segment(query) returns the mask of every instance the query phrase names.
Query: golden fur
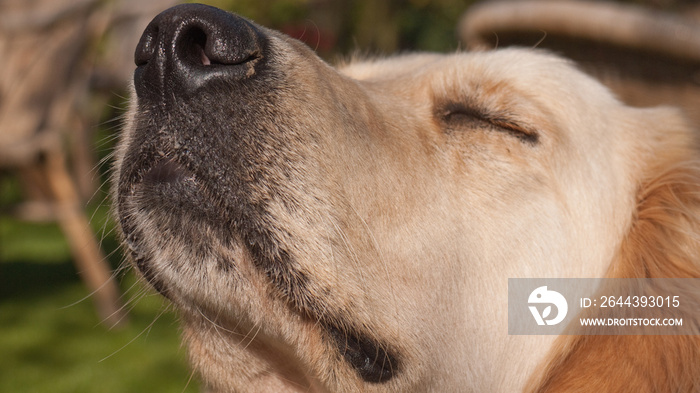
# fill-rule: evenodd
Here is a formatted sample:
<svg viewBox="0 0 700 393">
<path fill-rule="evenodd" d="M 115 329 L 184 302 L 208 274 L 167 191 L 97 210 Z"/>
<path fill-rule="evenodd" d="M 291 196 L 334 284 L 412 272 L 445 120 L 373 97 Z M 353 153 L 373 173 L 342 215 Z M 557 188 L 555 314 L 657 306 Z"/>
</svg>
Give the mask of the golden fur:
<svg viewBox="0 0 700 393">
<path fill-rule="evenodd" d="M 134 260 L 147 279 L 179 308 L 192 362 L 211 392 L 297 391 L 304 392 L 569 392 L 690 392 L 699 390 L 700 354 L 698 336 L 509 336 L 507 332 L 507 277 L 700 277 L 699 161 L 692 131 L 674 109 L 633 109 L 619 102 L 606 89 L 566 61 L 546 53 L 518 49 L 446 55 L 421 54 L 350 63 L 337 70 L 327 66 L 306 47 L 280 34 L 257 27 L 269 41 L 269 70 L 278 71 L 271 94 L 246 104 L 246 117 L 228 118 L 222 108 L 238 108 L 247 91 L 216 92 L 215 104 L 179 117 L 179 112 L 197 105 L 182 98 L 167 116 L 135 97 L 117 156 L 115 174 L 117 213 Z M 204 140 L 236 135 L 206 150 L 193 142 L 183 154 L 180 133 L 203 130 Z M 385 367 L 367 371 L 347 357 L 347 351 L 376 352 Z M 219 172 L 238 176 L 225 157 L 249 150 L 245 179 L 217 177 Z M 217 182 L 249 190 L 230 206 Z M 245 220 L 237 209 L 261 203 L 264 215 Z M 191 162 L 224 166 L 214 175 Z M 203 218 L 213 210 L 236 219 Z M 177 125 L 201 117 L 196 127 Z M 246 78 L 264 71 L 250 66 Z M 189 197 L 199 202 L 184 210 Z M 150 155 L 157 165 L 138 158 Z M 175 195 L 167 194 L 168 186 L 180 191 Z"/>
<path fill-rule="evenodd" d="M 640 184 L 633 221 L 616 257 L 612 262 L 606 276 L 614 278 L 658 277 L 699 278 L 700 232 L 700 195 L 697 188 L 700 183 L 700 163 L 694 150 L 683 135 L 670 132 L 662 143 L 663 147 L 648 165 L 648 177 Z M 697 315 L 683 315 L 686 323 L 690 324 L 696 336 L 562 336 L 551 351 L 543 373 L 533 375 L 526 392 L 613 392 L 622 391 L 645 392 L 696 392 L 700 390 L 700 342 Z"/>
</svg>

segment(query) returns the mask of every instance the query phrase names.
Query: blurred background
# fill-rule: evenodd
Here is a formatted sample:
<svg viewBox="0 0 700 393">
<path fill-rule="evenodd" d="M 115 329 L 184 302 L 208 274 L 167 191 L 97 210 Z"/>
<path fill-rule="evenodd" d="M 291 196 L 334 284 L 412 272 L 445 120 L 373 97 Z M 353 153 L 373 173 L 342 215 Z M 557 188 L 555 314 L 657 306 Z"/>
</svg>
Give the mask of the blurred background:
<svg viewBox="0 0 700 393">
<path fill-rule="evenodd" d="M 126 263 L 110 216 L 109 177 L 112 150 L 116 142 L 128 95 L 126 87 L 133 70 L 133 51 L 144 27 L 158 12 L 176 3 L 172 0 L 0 0 L 0 355 L 0 392 L 198 392 L 199 383 L 186 366 L 186 351 L 180 344 L 176 313 L 160 297 L 140 283 Z M 548 41 L 562 53 L 573 47 L 572 57 L 584 60 L 609 58 L 602 49 L 591 49 L 589 40 L 578 47 L 557 39 L 555 34 L 544 40 L 541 33 L 512 30 L 499 36 L 486 29 L 475 33 L 457 29 L 462 17 L 474 1 L 456 0 L 213 0 L 206 3 L 235 12 L 304 41 L 331 64 L 355 54 L 372 56 L 407 51 L 449 52 L 470 47 L 505 45 L 508 38 L 518 44 L 547 46 Z M 645 99 L 648 91 L 660 92 L 669 89 L 669 102 L 690 108 L 690 117 L 698 119 L 700 74 L 700 46 L 681 40 L 686 31 L 696 32 L 699 10 L 692 0 L 629 0 L 626 5 L 670 16 L 672 30 L 684 49 L 670 54 L 640 54 L 640 47 L 628 53 L 613 48 L 618 58 L 651 60 L 654 72 L 641 71 L 636 77 L 652 84 L 648 86 L 627 80 L 620 94 L 640 104 L 656 104 Z M 631 67 L 617 61 L 604 72 L 622 81 Z M 482 22 L 494 16 L 483 10 Z M 488 37 L 503 38 L 498 43 L 488 42 Z M 674 29 L 688 23 L 690 30 Z"/>
</svg>

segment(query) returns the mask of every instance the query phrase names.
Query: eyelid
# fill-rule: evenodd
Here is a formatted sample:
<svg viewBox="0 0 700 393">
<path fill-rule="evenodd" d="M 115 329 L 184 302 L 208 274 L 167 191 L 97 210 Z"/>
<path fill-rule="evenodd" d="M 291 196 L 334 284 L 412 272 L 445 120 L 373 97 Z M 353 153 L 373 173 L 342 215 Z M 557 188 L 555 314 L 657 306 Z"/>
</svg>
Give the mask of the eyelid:
<svg viewBox="0 0 700 393">
<path fill-rule="evenodd" d="M 482 122 L 498 129 L 506 132 L 526 142 L 534 144 L 538 143 L 539 139 L 538 133 L 514 120 L 505 113 L 488 110 L 474 106 L 460 104 L 450 104 L 445 106 L 440 117 L 443 122 L 448 124 L 458 122 L 478 123 Z"/>
</svg>

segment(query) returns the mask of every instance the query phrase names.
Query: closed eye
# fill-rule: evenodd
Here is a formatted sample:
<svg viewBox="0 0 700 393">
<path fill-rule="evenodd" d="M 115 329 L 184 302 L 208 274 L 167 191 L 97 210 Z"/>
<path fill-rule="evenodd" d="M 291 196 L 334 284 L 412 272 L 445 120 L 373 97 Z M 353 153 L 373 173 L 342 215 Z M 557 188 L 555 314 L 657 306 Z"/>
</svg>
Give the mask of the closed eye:
<svg viewBox="0 0 700 393">
<path fill-rule="evenodd" d="M 440 120 L 449 128 L 454 129 L 484 129 L 493 130 L 506 133 L 515 137 L 526 143 L 535 144 L 539 143 L 539 135 L 533 130 L 518 123 L 505 113 L 496 111 L 490 111 L 479 108 L 461 104 L 450 104 L 442 108 L 444 108 L 439 115 Z"/>
</svg>

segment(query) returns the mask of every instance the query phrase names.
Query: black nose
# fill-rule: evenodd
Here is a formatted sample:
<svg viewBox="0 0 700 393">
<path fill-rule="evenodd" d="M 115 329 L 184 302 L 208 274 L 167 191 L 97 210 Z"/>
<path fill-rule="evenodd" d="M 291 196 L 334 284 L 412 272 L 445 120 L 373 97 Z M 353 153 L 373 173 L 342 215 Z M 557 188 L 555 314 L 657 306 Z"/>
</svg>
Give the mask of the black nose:
<svg viewBox="0 0 700 393">
<path fill-rule="evenodd" d="M 170 8 L 155 17 L 145 30 L 136 49 L 135 60 L 137 67 L 134 78 L 138 98 L 154 95 L 161 97 L 191 93 L 213 80 L 234 81 L 248 78 L 255 74 L 257 65 L 263 58 L 265 39 L 263 32 L 252 23 L 238 16 L 213 7 L 199 4 L 185 4 Z"/>
</svg>

